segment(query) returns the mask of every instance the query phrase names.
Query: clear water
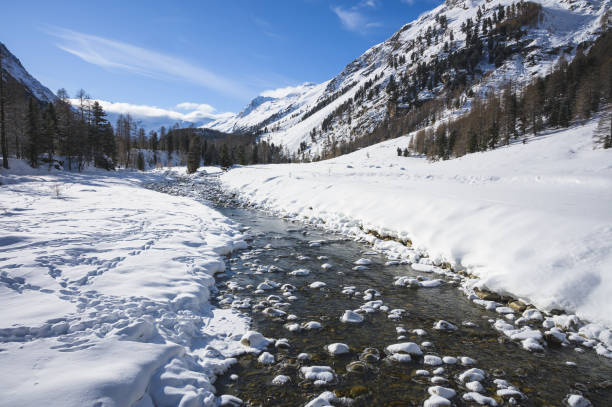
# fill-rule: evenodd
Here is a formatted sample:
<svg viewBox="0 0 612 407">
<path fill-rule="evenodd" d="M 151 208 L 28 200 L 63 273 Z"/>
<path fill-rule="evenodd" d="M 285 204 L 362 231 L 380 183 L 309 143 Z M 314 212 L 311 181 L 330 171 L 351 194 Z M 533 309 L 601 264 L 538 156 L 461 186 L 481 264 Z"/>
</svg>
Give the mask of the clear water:
<svg viewBox="0 0 612 407">
<path fill-rule="evenodd" d="M 482 383 L 487 390 L 485 394 L 495 398 L 500 405 L 509 405 L 507 400 L 495 396 L 496 387 L 492 382 L 496 377 L 509 381 L 528 397 L 517 402 L 523 406 L 560 406 L 568 393 L 582 393 L 596 406 L 612 406 L 612 360 L 597 356 L 591 349 L 579 354 L 573 347 L 548 348 L 541 354 L 528 352 L 493 329 L 489 320 L 499 318 L 498 314 L 474 305 L 450 282 L 439 287 L 414 289 L 393 286 L 393 277 L 399 275 L 421 276 L 407 265 L 384 266 L 386 259 L 378 255 L 363 255 L 371 250 L 368 246 L 310 227 L 269 216 L 257 210 L 218 206 L 220 212 L 251 229 L 250 250 L 232 255 L 229 269 L 217 279 L 218 295 L 228 292 L 225 285 L 230 279 L 244 286 L 251 284 L 255 286 L 267 279 L 296 286 L 297 300 L 283 310 L 300 318 L 295 322 L 319 321 L 323 326 L 321 330 L 290 332 L 284 328 L 285 320 L 281 318 L 270 318 L 259 312 L 245 310 L 252 319 L 252 328 L 268 337 L 289 339 L 291 347 L 285 350 L 268 349 L 277 358 L 273 366 L 261 366 L 253 355 L 241 356 L 237 364 L 215 384 L 219 394 L 231 394 L 243 399 L 248 406 L 301 406 L 325 390 L 333 390 L 337 395 L 353 397 L 355 406 L 418 406 L 428 397 L 429 378 L 414 375 L 417 369 L 433 370 L 437 367 L 424 366 L 421 358 L 408 363 L 390 362 L 384 358 L 384 349 L 390 344 L 408 341 L 419 343 L 426 341 L 433 342 L 432 348 L 423 348 L 424 353 L 442 356 L 468 356 L 478 361 L 475 367 L 485 370 L 489 376 Z M 369 314 L 361 324 L 343 324 L 338 320 L 345 310 L 358 308 L 365 302 L 361 297 L 350 297 L 341 293 L 344 286 L 356 286 L 360 293 L 369 288 L 378 290 L 384 303 L 390 307 L 407 309 L 407 314 L 399 321 L 390 320 L 384 312 Z M 299 366 L 328 365 L 339 375 L 337 383 L 317 388 L 299 376 Z M 442 386 L 454 388 L 459 395 L 452 400 L 455 406 L 471 405 L 460 398 L 467 391 L 455 376 L 468 368 L 458 365 L 443 365 L 448 382 Z M 362 373 L 347 372 L 347 365 L 358 360 L 364 348 L 377 348 L 382 356 L 380 361 L 368 363 Z M 214 189 L 201 185 L 184 184 L 172 192 L 211 198 Z M 330 357 L 323 346 L 335 342 L 344 342 L 352 349 L 349 354 L 338 357 Z M 280 295 L 280 290 L 267 291 L 259 295 L 252 294 L 252 289 L 234 293 L 252 299 L 254 304 L 271 295 Z M 442 332 L 432 329 L 433 324 L 442 318 L 460 327 L 455 332 Z M 276 265 L 282 272 L 257 274 L 251 270 L 254 260 L 259 265 Z M 353 271 L 354 262 L 361 257 L 369 257 L 373 262 L 367 271 Z M 291 382 L 283 386 L 273 386 L 270 381 L 278 374 L 290 376 Z M 308 268 L 312 273 L 305 277 L 294 277 L 286 273 L 299 268 Z M 313 355 L 313 361 L 301 362 L 295 358 L 304 351 Z M 403 326 L 408 332 L 405 339 L 397 340 L 396 326 Z M 312 289 L 307 286 L 314 281 L 324 281 L 327 285 L 322 289 Z M 320 266 L 325 262 L 333 264 L 333 270 L 323 271 Z M 428 332 L 424 337 L 409 332 L 418 328 Z M 471 328 L 460 325 L 465 321 L 473 321 L 479 327 Z M 326 240 L 320 247 L 310 247 L 309 242 Z M 566 361 L 576 362 L 576 367 L 565 365 Z M 230 379 L 230 374 L 238 374 L 239 380 Z M 327 256 L 328 260 L 317 260 L 317 256 Z"/>
</svg>

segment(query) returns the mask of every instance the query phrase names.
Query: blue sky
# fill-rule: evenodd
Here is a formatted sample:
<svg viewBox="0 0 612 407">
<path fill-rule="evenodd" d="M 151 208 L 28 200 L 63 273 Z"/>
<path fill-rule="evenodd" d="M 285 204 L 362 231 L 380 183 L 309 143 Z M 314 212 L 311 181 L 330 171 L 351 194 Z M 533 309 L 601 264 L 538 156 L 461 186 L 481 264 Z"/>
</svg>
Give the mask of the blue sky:
<svg viewBox="0 0 612 407">
<path fill-rule="evenodd" d="M 385 40 L 404 24 L 443 1 L 392 0 L 336 1 L 310 0 L 273 1 L 236 0 L 218 1 L 120 1 L 106 0 L 97 2 L 47 1 L 8 1 L 3 3 L 0 39 L 20 59 L 28 71 L 53 91 L 63 86 L 71 95 L 83 87 L 92 97 L 110 101 L 172 108 L 182 103 L 206 104 L 212 112 L 238 111 L 255 96 L 266 90 L 312 82 L 320 82 L 330 79 L 348 63 L 373 45 Z"/>
</svg>

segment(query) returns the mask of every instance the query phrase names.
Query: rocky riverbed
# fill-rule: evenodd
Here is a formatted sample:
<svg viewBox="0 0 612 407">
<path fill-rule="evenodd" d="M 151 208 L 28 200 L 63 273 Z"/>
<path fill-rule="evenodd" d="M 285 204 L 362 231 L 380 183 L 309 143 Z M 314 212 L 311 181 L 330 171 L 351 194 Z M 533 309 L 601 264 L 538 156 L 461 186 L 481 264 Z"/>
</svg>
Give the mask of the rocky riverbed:
<svg viewBox="0 0 612 407">
<path fill-rule="evenodd" d="M 598 343 L 581 335 L 571 318 L 546 314 L 525 304 L 504 302 L 493 294 L 465 295 L 460 289 L 462 276 L 438 265 L 422 262 L 411 264 L 400 259 L 389 259 L 384 251 L 374 250 L 371 245 L 287 219 L 280 219 L 250 208 L 242 208 L 222 191 L 215 177 L 205 175 L 194 178 L 175 178 L 166 184 L 151 185 L 156 190 L 203 199 L 241 224 L 249 236 L 249 248 L 228 258 L 226 272 L 217 276 L 216 306 L 240 310 L 252 319 L 251 332 L 241 340 L 248 351 L 216 384 L 218 394 L 226 394 L 225 405 L 274 406 L 343 406 L 417 406 L 475 405 L 572 406 L 607 406 L 612 398 L 612 361 L 591 350 Z"/>
</svg>

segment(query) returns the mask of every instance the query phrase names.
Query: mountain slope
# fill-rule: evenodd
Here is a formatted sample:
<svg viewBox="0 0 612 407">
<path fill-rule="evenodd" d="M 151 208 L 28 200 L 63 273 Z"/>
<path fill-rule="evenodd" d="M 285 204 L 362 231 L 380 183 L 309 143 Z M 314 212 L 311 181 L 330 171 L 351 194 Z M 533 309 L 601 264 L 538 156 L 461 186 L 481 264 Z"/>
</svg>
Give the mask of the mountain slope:
<svg viewBox="0 0 612 407">
<path fill-rule="evenodd" d="M 42 102 L 53 102 L 56 98 L 53 92 L 43 85 L 36 79 L 28 73 L 21 63 L 19 59 L 12 54 L 3 43 L 0 42 L 0 52 L 2 56 L 2 68 L 10 77 L 22 85 L 23 85 L 25 91 L 37 99 Z"/>
<path fill-rule="evenodd" d="M 306 107 L 320 96 L 320 85 L 310 83 L 306 83 L 299 86 L 276 90 L 278 91 L 265 92 L 254 99 L 239 113 L 213 122 L 207 125 L 207 127 L 226 132 L 240 133 L 257 131 L 258 129 L 264 130 L 270 125 L 274 124 L 294 112 L 299 112 L 301 107 Z"/>
<path fill-rule="evenodd" d="M 445 114 L 459 114 L 469 107 L 472 94 L 484 95 L 489 89 L 498 89 L 510 80 L 519 88 L 535 76 L 547 73 L 561 57 L 571 60 L 576 53 L 578 45 L 595 39 L 602 33 L 602 23 L 610 19 L 610 0 L 545 0 L 534 2 L 471 0 L 447 0 L 446 2 L 403 27 L 388 40 L 373 47 L 346 66 L 342 72 L 329 81 L 289 95 L 269 100 L 256 99 L 257 108 L 247 109 L 235 117 L 210 123 L 207 127 L 226 131 L 259 133 L 274 143 L 284 145 L 291 152 L 304 152 L 313 158 L 335 143 L 365 136 L 398 111 L 407 112 L 413 110 L 428 100 L 448 98 L 455 100 L 455 111 Z"/>
</svg>

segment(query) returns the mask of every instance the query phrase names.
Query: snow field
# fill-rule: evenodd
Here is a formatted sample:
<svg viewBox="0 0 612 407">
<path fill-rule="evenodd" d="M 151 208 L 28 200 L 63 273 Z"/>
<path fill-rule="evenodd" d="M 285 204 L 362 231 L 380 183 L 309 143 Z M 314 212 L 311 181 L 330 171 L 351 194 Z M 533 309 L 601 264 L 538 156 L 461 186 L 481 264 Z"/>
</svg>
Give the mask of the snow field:
<svg viewBox="0 0 612 407">
<path fill-rule="evenodd" d="M 210 291 L 214 284 L 214 274 L 226 268 L 222 255 L 245 246 L 237 226 L 215 211 L 190 199 L 165 195 L 142 188 L 141 183 L 159 175 L 120 172 L 113 174 L 102 172 L 75 174 L 27 169 L 14 160 L 11 172 L 1 172 L 0 216 L 0 296 L 3 310 L 0 319 L 0 389 L 2 406 L 54 404 L 65 406 L 99 405 L 104 406 L 174 406 L 184 403 L 212 406 L 217 402 L 213 381 L 235 361 L 233 357 L 250 349 L 241 344 L 242 334 L 247 331 L 248 321 L 233 311 L 212 308 L 209 303 Z"/>
</svg>

